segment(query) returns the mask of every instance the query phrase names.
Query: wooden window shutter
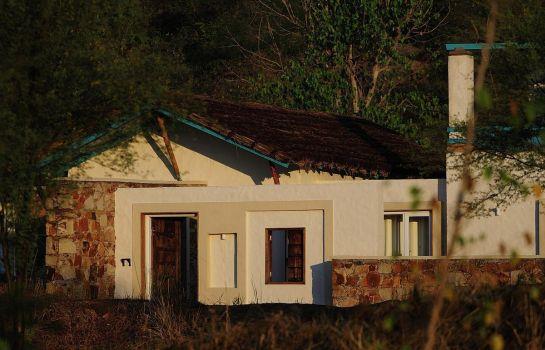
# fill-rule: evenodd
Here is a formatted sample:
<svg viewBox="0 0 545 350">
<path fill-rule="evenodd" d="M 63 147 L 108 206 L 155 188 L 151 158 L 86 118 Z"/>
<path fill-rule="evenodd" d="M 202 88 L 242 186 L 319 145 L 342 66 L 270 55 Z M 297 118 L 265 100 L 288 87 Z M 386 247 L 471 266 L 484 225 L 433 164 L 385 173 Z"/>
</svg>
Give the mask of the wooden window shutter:
<svg viewBox="0 0 545 350">
<path fill-rule="evenodd" d="M 286 259 L 286 278 L 287 282 L 304 282 L 304 278 L 305 260 L 304 256 L 305 252 L 304 239 L 304 229 L 288 229 L 286 233 L 286 246 L 287 250 Z"/>
</svg>

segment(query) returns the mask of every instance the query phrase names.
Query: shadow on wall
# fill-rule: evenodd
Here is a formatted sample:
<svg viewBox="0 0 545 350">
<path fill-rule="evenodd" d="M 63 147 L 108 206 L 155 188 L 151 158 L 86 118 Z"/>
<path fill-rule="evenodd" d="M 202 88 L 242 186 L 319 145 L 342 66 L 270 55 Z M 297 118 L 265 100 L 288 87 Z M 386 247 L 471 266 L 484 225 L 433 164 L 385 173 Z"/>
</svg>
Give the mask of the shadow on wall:
<svg viewBox="0 0 545 350">
<path fill-rule="evenodd" d="M 158 157 L 164 164 L 169 171 L 173 178 L 177 178 L 173 167 L 170 161 L 165 153 L 153 138 L 150 133 L 145 132 L 144 135 L 145 138 L 155 153 Z"/>
<path fill-rule="evenodd" d="M 331 305 L 332 301 L 332 292 L 331 275 L 332 267 L 331 262 L 324 262 L 319 264 L 313 265 L 311 266 L 312 276 L 312 292 L 313 304 L 324 305 Z"/>
<path fill-rule="evenodd" d="M 447 236 L 446 238 L 447 228 L 447 180 L 445 179 L 438 179 L 438 199 L 441 203 L 441 255 L 446 255 L 447 247 Z"/>
<path fill-rule="evenodd" d="M 250 176 L 255 184 L 261 184 L 266 179 L 271 177 L 270 169 L 267 161 L 236 147 L 214 137 L 193 129 L 187 126 L 181 125 L 172 125 L 170 137 L 172 142 L 176 143 L 216 161 Z"/>
</svg>

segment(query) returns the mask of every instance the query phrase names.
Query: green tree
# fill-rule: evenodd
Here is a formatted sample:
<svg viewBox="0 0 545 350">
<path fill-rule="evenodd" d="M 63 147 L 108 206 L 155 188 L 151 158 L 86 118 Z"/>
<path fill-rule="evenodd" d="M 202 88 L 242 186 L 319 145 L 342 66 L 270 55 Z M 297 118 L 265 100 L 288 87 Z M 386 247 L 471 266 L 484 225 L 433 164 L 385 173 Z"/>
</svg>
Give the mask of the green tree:
<svg viewBox="0 0 545 350">
<path fill-rule="evenodd" d="M 95 0 L 91 1 L 73 0 L 68 1 L 52 0 L 29 1 L 0 0 L 0 126 L 0 230 L 0 243 L 3 249 L 3 263 L 10 277 L 14 272 L 18 279 L 26 280 L 29 269 L 27 263 L 36 245 L 38 235 L 43 233 L 35 228 L 40 216 L 41 202 L 45 196 L 42 190 L 52 179 L 64 170 L 61 163 L 51 163 L 47 169 L 38 166 L 39 162 L 53 152 L 63 149 L 77 137 L 106 127 L 124 116 L 145 113 L 159 102 L 174 78 L 180 80 L 181 66 L 178 61 L 165 59 L 166 51 L 157 37 L 151 36 L 148 16 L 138 0 Z M 13 265 L 13 254 L 17 254 L 19 260 L 16 271 Z"/>
<path fill-rule="evenodd" d="M 445 124 L 444 101 L 432 81 L 443 66 L 438 63 L 438 46 L 429 43 L 442 17 L 442 8 L 430 0 L 395 1 L 385 0 L 352 0 L 348 1 L 332 0 L 297 3 L 302 7 L 299 29 L 304 39 L 304 56 L 292 58 L 290 64 L 275 78 L 263 75 L 255 81 L 255 96 L 268 102 L 296 108 L 324 110 L 344 114 L 352 114 L 369 119 L 397 130 L 426 144 L 431 143 L 433 131 L 436 137 L 443 137 L 442 128 Z"/>
<path fill-rule="evenodd" d="M 236 38 L 239 44 L 245 46 L 253 44 L 252 35 L 252 18 L 255 8 L 253 0 L 173 0 L 156 1 L 146 1 L 146 6 L 151 16 L 152 31 L 161 41 L 170 52 L 176 52 L 182 56 L 190 78 L 189 83 L 193 92 L 207 94 L 220 98 L 236 99 L 243 95 L 241 87 L 245 78 L 251 75 L 245 62 L 243 54 L 232 39 Z"/>
</svg>

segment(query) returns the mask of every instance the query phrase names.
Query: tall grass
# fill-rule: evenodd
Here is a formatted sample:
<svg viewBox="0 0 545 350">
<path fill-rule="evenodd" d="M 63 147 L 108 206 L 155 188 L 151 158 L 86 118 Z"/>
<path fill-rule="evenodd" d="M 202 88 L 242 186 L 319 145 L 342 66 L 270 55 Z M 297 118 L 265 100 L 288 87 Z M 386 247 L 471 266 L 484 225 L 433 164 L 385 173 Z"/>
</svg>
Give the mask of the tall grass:
<svg viewBox="0 0 545 350">
<path fill-rule="evenodd" d="M 111 300 L 91 301 L 56 299 L 41 310 L 36 309 L 32 321 L 32 331 L 28 333 L 27 344 L 34 348 L 60 349 L 85 348 L 125 349 L 132 348 L 159 349 L 415 349 L 421 348 L 426 344 L 428 318 L 434 301 L 415 294 L 412 299 L 404 302 L 394 301 L 373 305 L 363 305 L 350 308 L 296 304 L 258 304 L 230 306 L 189 304 L 172 297 L 160 297 L 150 301 Z M 488 348 L 499 349 L 521 348 L 538 349 L 545 347 L 545 324 L 542 311 L 545 306 L 542 296 L 545 288 L 540 286 L 518 286 L 509 288 L 468 290 L 452 295 L 445 299 L 441 320 L 436 330 L 435 348 L 444 349 Z"/>
<path fill-rule="evenodd" d="M 36 314 L 48 306 L 52 299 L 52 297 L 44 293 L 43 286 L 38 284 L 33 288 L 29 288 L 25 283 L 13 283 L 10 288 L 6 288 L 0 292 L 0 340 L 4 340 L 5 344 L 10 344 L 10 348 L 17 349 L 22 349 L 30 347 L 33 328 L 36 322 Z"/>
</svg>

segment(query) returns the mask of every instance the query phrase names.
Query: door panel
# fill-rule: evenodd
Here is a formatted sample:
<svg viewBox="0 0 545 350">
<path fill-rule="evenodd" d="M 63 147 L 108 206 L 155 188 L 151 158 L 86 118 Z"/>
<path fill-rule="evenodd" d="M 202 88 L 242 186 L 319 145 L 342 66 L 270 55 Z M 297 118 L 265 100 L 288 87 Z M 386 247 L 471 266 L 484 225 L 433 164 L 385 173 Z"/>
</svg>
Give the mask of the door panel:
<svg viewBox="0 0 545 350">
<path fill-rule="evenodd" d="M 197 301 L 198 275 L 197 219 L 192 217 L 151 217 L 152 241 L 152 293 L 160 292 L 178 296 L 187 301 L 192 302 Z"/>
<path fill-rule="evenodd" d="M 158 288 L 170 290 L 180 287 L 182 273 L 181 269 L 182 231 L 182 218 L 152 218 L 152 249 L 153 255 L 152 259 L 153 269 L 153 283 L 154 289 Z"/>
</svg>

